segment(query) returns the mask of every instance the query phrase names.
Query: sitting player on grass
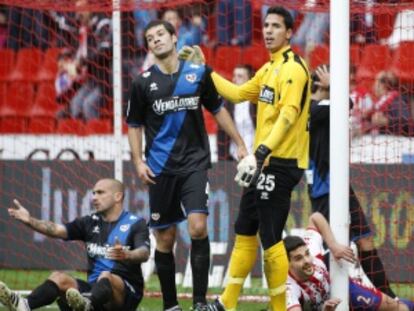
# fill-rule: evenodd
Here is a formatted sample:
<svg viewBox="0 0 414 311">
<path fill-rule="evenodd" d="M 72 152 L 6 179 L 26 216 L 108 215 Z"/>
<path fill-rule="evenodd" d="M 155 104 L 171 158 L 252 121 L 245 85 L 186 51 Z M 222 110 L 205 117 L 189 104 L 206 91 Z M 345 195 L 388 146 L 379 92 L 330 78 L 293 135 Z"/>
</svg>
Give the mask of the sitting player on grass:
<svg viewBox="0 0 414 311">
<path fill-rule="evenodd" d="M 87 282 L 74 278 L 65 272 L 53 272 L 44 283 L 32 291 L 27 298 L 23 298 L 17 293 L 10 290 L 4 283 L 0 281 L 0 302 L 13 311 L 27 311 L 51 304 L 57 299 L 61 310 L 85 311 L 90 310 L 114 310 L 131 311 L 136 309 L 143 296 L 144 283 L 140 264 L 148 260 L 150 252 L 149 233 L 145 220 L 123 210 L 122 205 L 124 197 L 124 185 L 116 179 L 100 179 L 93 188 L 92 204 L 96 213 L 76 219 L 64 225 L 59 224 L 34 218 L 18 201 L 14 199 L 14 207 L 8 209 L 9 215 L 34 230 L 50 237 L 66 240 L 79 240 L 85 242 L 88 260 L 88 277 Z"/>
</svg>

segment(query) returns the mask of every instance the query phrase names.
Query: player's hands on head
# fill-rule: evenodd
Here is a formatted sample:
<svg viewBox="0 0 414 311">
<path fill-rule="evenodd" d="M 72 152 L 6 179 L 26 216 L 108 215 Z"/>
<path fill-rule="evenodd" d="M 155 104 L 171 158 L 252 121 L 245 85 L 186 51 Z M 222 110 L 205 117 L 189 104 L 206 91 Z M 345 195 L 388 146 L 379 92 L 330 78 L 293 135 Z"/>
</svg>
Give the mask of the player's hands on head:
<svg viewBox="0 0 414 311">
<path fill-rule="evenodd" d="M 255 184 L 257 180 L 260 173 L 260 171 L 257 167 L 256 157 L 252 154 L 246 156 L 241 160 L 237 166 L 237 173 L 235 177 L 235 181 L 241 186 L 244 187 L 249 187 L 251 184 Z"/>
<path fill-rule="evenodd" d="M 8 209 L 8 212 L 11 217 L 20 221 L 26 224 L 30 222 L 30 214 L 27 209 L 23 207 L 17 199 L 14 199 L 13 202 L 13 207 Z"/>
<path fill-rule="evenodd" d="M 330 247 L 332 254 L 337 261 L 341 259 L 343 259 L 351 263 L 355 263 L 355 256 L 353 251 L 351 247 L 347 246 L 337 243 L 336 243 Z"/>
<path fill-rule="evenodd" d="M 321 65 L 316 68 L 315 72 L 318 77 L 320 81 L 316 81 L 315 84 L 323 88 L 329 88 L 330 84 L 330 73 L 328 68 L 327 65 Z"/>
<path fill-rule="evenodd" d="M 155 175 L 146 163 L 142 161 L 142 162 L 139 163 L 137 167 L 137 172 L 138 176 L 144 184 L 155 184 L 155 181 L 152 179 L 156 176 Z"/>
<path fill-rule="evenodd" d="M 335 310 L 340 303 L 341 303 L 341 299 L 337 298 L 331 298 L 324 302 L 323 309 L 321 310 L 326 311 L 331 311 Z"/>
<path fill-rule="evenodd" d="M 206 62 L 204 54 L 201 49 L 198 45 L 194 45 L 192 46 L 184 46 L 179 50 L 178 55 L 179 58 L 199 65 L 207 63 Z"/>
</svg>

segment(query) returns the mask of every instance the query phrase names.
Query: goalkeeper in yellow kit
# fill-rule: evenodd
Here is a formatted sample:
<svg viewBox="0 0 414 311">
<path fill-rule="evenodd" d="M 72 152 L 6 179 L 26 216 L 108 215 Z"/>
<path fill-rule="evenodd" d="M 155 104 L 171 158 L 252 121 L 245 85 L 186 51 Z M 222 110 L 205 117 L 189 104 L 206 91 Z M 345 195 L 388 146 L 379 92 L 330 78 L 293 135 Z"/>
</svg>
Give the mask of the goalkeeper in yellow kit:
<svg viewBox="0 0 414 311">
<path fill-rule="evenodd" d="M 263 27 L 264 44 L 270 53 L 270 61 L 264 64 L 252 79 L 240 86 L 231 83 L 215 72 L 211 75 L 219 94 L 235 104 L 246 100 L 257 104 L 257 127 L 255 139 L 254 155 L 250 155 L 241 160 L 237 167 L 238 171 L 235 179 L 244 189 L 238 217 L 235 226 L 236 238 L 230 261 L 228 284 L 219 299 L 209 306 L 209 310 L 235 310 L 239 294 L 245 279 L 254 266 L 258 247 L 257 232 L 259 231 L 262 245 L 264 249 L 264 269 L 269 288 L 270 302 L 272 309 L 276 311 L 286 310 L 285 286 L 288 270 L 288 261 L 282 238 L 282 234 L 289 212 L 292 191 L 303 175 L 303 171 L 308 165 L 309 132 L 307 128 L 310 99 L 310 76 L 306 63 L 291 50 L 289 43 L 292 36 L 293 20 L 289 12 L 282 7 L 270 7 L 267 12 Z M 204 57 L 198 47 L 186 47 L 180 52 L 183 58 L 203 61 Z"/>
</svg>

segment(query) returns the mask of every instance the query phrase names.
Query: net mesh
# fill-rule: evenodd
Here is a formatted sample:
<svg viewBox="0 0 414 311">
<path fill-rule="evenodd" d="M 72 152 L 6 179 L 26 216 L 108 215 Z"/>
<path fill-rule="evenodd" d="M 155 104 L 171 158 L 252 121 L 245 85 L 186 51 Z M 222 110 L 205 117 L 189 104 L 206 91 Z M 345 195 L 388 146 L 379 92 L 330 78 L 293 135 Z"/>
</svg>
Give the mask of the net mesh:
<svg viewBox="0 0 414 311">
<path fill-rule="evenodd" d="M 6 209 L 16 197 L 37 217 L 63 223 L 90 211 L 90 190 L 96 180 L 102 177 L 113 176 L 115 151 L 119 146 L 113 134 L 112 45 L 111 15 L 114 7 L 121 10 L 122 106 L 127 101 L 131 80 L 152 63 L 143 44 L 142 31 L 150 19 L 166 17 L 173 9 L 179 16 L 169 16 L 172 21 L 181 20 L 179 36 L 187 39 L 181 44 L 200 44 L 205 54 L 208 64 L 228 78 L 232 77 L 234 67 L 238 64 L 249 64 L 256 70 L 269 59 L 263 45 L 261 27 L 265 9 L 274 2 L 239 0 L 192 1 L 188 0 L 156 1 L 51 1 L 1 0 L 0 12 L 0 121 L 1 183 L 0 196 L 3 207 L 0 211 L 0 279 L 6 278 L 20 288 L 31 287 L 30 271 L 23 275 L 8 269 L 85 269 L 85 261 L 82 246 L 43 238 L 9 218 Z M 414 128 L 413 124 L 414 104 L 414 4 L 410 1 L 351 1 L 351 74 L 350 85 L 354 106 L 351 116 L 351 180 L 375 233 L 375 243 L 384 262 L 388 276 L 403 295 L 413 298 L 414 291 L 405 285 L 414 283 L 414 270 L 411 259 L 414 254 L 413 226 L 414 216 L 413 198 Z M 211 176 L 211 185 L 209 229 L 214 243 L 211 285 L 222 286 L 233 239 L 233 224 L 237 213 L 240 190 L 234 183 L 235 162 L 231 160 L 228 141 L 222 137 L 211 115 L 206 112 L 205 117 L 215 163 Z M 307 60 L 311 69 L 329 61 L 329 1 L 277 1 L 290 9 L 295 19 L 295 34 L 292 39 L 292 48 Z M 124 123 L 122 142 L 125 182 L 127 187 L 125 208 L 148 218 L 148 190 L 140 183 L 130 162 L 130 156 Z M 301 183 L 293 194 L 291 215 L 288 222 L 288 229 L 305 227 L 310 211 L 305 184 Z M 179 227 L 180 237 L 177 249 L 178 271 L 183 277 L 182 284 L 190 284 L 187 273 L 189 240 L 184 223 Z M 252 275 L 262 277 L 259 262 Z M 153 271 L 148 264 L 148 275 Z"/>
</svg>

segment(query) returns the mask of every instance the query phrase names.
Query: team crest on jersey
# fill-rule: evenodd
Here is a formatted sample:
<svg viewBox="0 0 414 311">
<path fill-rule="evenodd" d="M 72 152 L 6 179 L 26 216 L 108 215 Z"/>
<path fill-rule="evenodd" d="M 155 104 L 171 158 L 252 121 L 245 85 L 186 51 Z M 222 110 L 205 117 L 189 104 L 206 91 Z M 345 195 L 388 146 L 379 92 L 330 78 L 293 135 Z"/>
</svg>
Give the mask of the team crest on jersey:
<svg viewBox="0 0 414 311">
<path fill-rule="evenodd" d="M 142 76 L 144 78 L 148 78 L 151 74 L 151 72 L 147 71 L 143 73 Z"/>
<path fill-rule="evenodd" d="M 154 221 L 158 221 L 160 218 L 160 214 L 158 213 L 153 213 L 152 212 L 151 217 Z"/>
<path fill-rule="evenodd" d="M 96 233 L 99 234 L 100 233 L 100 229 L 99 226 L 95 226 L 92 231 L 92 233 Z"/>
<path fill-rule="evenodd" d="M 120 231 L 123 232 L 125 232 L 129 230 L 130 226 L 129 224 L 124 224 L 126 225 L 121 225 L 120 227 Z"/>
<path fill-rule="evenodd" d="M 197 77 L 198 76 L 194 73 L 190 73 L 192 74 L 186 74 L 186 76 L 185 77 L 188 82 L 193 83 L 196 81 Z"/>
<path fill-rule="evenodd" d="M 265 85 L 261 90 L 259 96 L 259 101 L 269 104 L 273 104 L 275 95 L 275 93 L 274 89 L 270 87 Z"/>
</svg>

